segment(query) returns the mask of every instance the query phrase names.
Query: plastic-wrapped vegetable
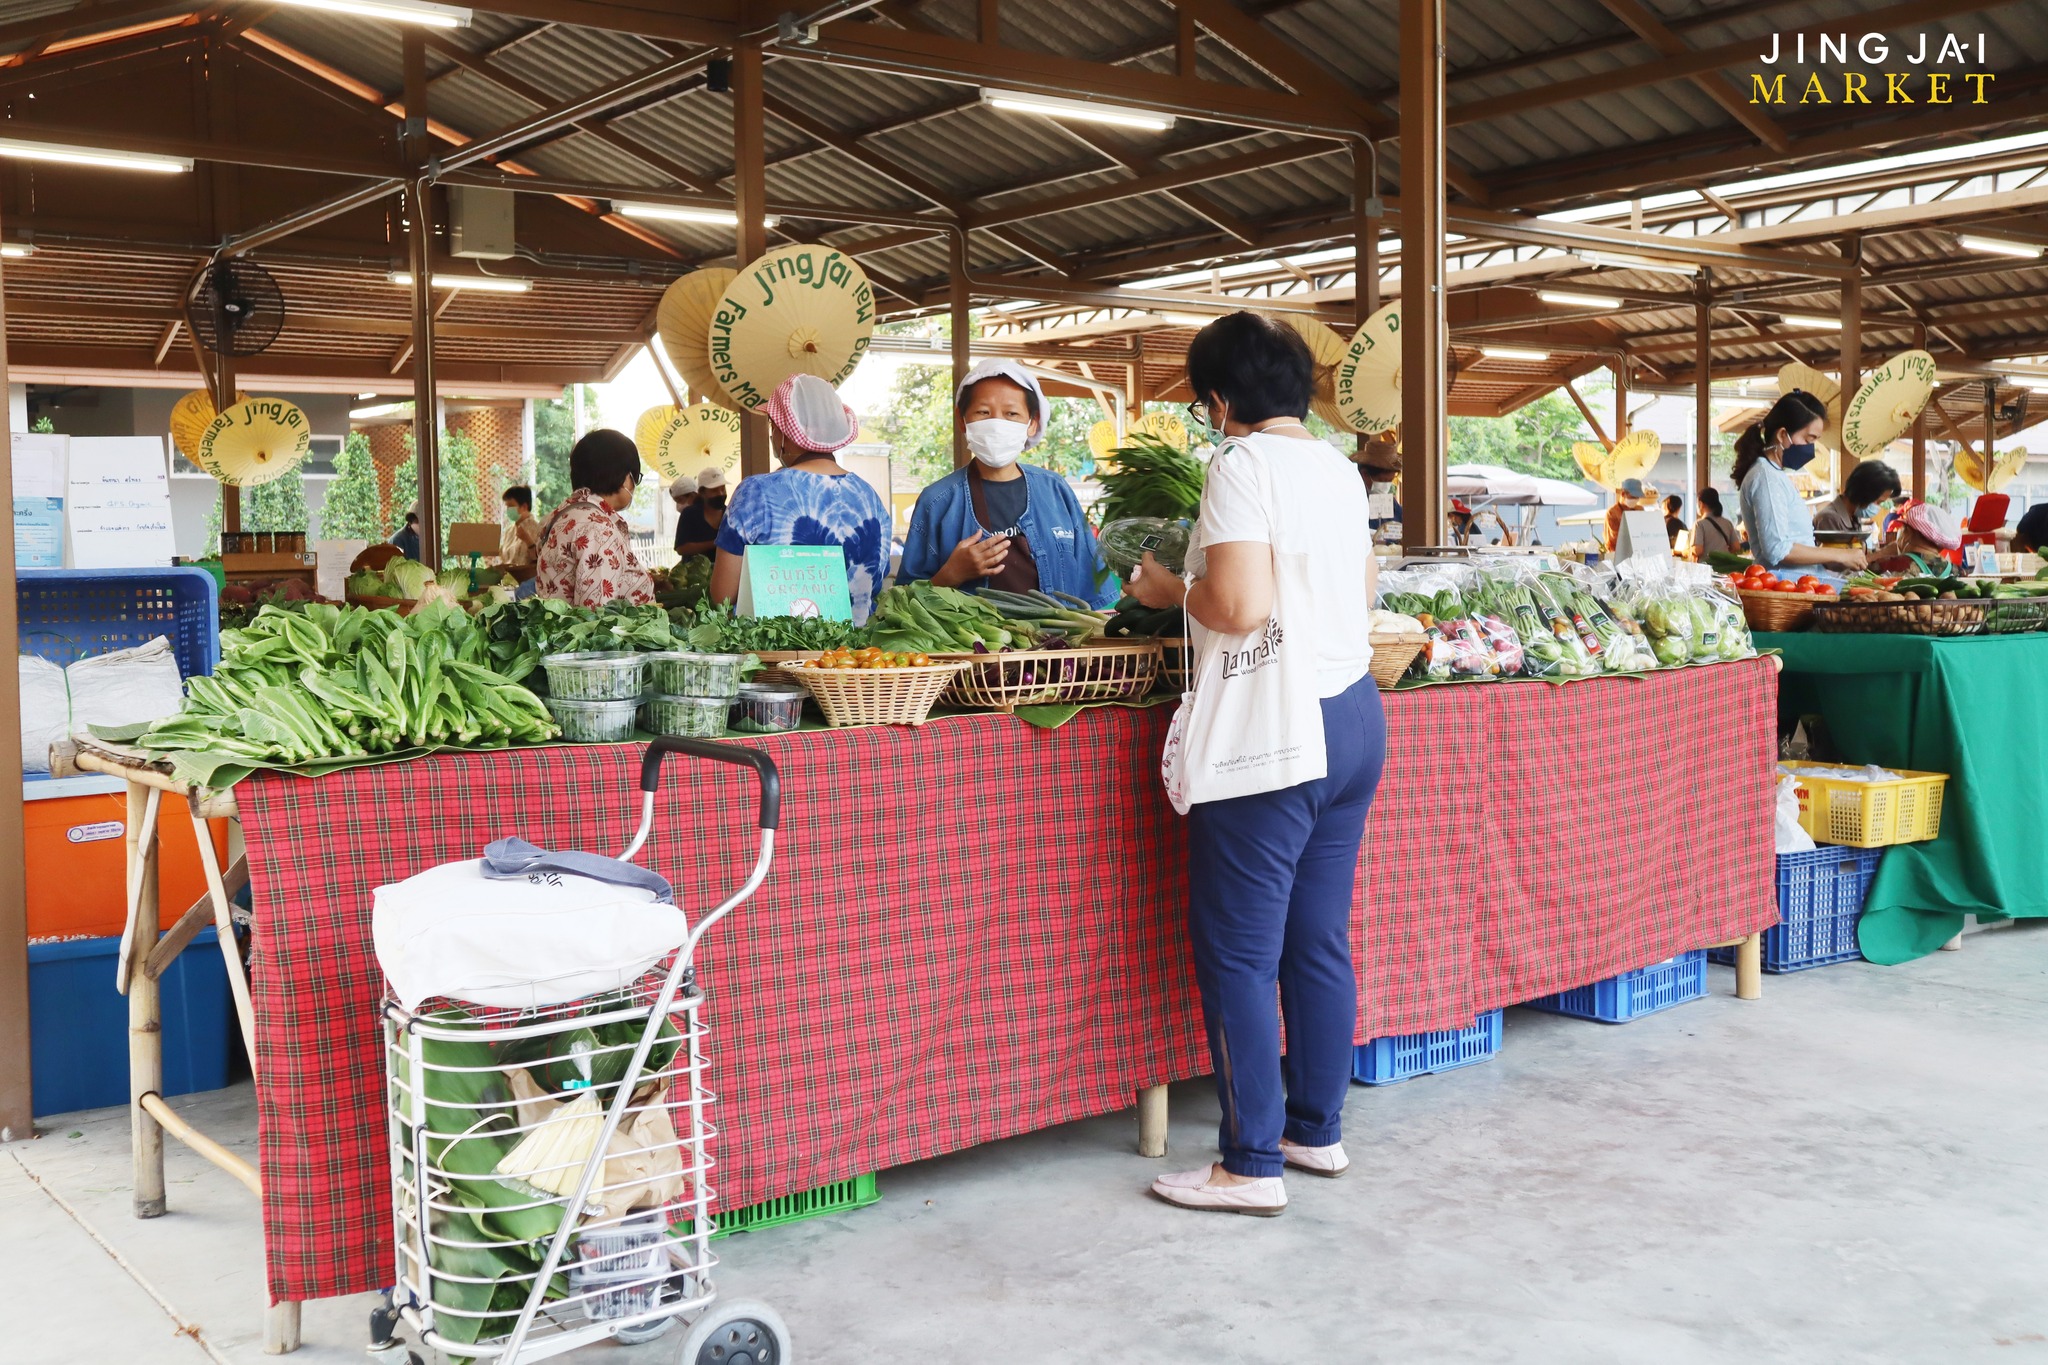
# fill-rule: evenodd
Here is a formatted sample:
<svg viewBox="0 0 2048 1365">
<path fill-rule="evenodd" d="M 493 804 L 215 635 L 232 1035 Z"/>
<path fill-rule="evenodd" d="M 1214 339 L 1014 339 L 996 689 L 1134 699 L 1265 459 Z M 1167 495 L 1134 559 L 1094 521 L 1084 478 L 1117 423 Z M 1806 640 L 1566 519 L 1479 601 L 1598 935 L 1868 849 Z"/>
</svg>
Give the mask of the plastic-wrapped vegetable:
<svg viewBox="0 0 2048 1365">
<path fill-rule="evenodd" d="M 1382 608 L 1418 618 L 1430 640 L 1411 669 L 1411 675 L 1435 681 L 1490 678 L 1499 674 L 1500 664 L 1449 578 L 1442 573 L 1389 575 L 1382 592 Z"/>
<path fill-rule="evenodd" d="M 1595 675 L 1602 671 L 1602 665 L 1597 656 L 1597 639 L 1589 650 L 1587 642 L 1591 629 L 1582 632 L 1568 609 L 1557 601 L 1549 585 L 1540 577 L 1534 577 L 1524 586 L 1539 613 L 1563 652 L 1563 665 L 1557 672 L 1564 677 L 1582 677 Z"/>
</svg>

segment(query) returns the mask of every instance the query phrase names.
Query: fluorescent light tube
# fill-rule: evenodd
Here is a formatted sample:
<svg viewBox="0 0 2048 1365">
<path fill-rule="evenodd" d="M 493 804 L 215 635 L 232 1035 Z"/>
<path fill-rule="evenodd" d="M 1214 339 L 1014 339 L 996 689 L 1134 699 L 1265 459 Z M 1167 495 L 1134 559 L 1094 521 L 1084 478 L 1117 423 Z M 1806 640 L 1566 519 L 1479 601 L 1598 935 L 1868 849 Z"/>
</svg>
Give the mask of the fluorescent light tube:
<svg viewBox="0 0 2048 1365">
<path fill-rule="evenodd" d="M 2042 256 L 2044 248 L 2039 245 L 1972 235 L 1961 235 L 1958 240 L 1964 248 L 1971 251 L 2033 260 Z"/>
<path fill-rule="evenodd" d="M 1550 357 L 1550 353 L 1541 349 L 1501 346 L 1481 346 L 1481 352 L 1485 358 L 1536 362 L 1547 361 Z"/>
<path fill-rule="evenodd" d="M 1607 297 L 1569 292 L 1545 290 L 1538 293 L 1542 301 L 1556 305 L 1585 308 L 1608 309 L 1620 307 L 1621 300 Z"/>
<path fill-rule="evenodd" d="M 77 147 L 0 137 L 0 157 L 114 169 L 123 169 L 162 173 L 191 172 L 194 166 L 193 159 L 149 153 L 133 153 Z"/>
<path fill-rule="evenodd" d="M 1781 325 L 1818 330 L 1841 330 L 1845 323 L 1838 317 L 1827 317 L 1815 315 L 1793 314 L 1783 314 L 1781 318 Z"/>
<path fill-rule="evenodd" d="M 1636 270 L 1692 277 L 1697 273 L 1697 267 L 1625 255 L 1594 251 L 1583 251 L 1574 253 L 1589 264 L 1611 268 Z"/>
<path fill-rule="evenodd" d="M 717 208 L 632 202 L 614 201 L 613 210 L 625 217 L 724 226 L 737 226 L 739 222 L 737 211 Z M 776 215 L 768 215 L 763 218 L 764 227 L 775 227 L 780 221 Z"/>
<path fill-rule="evenodd" d="M 34 254 L 35 249 L 32 244 L 20 243 L 0 244 L 0 258 L 15 259 L 25 258 Z"/>
<path fill-rule="evenodd" d="M 983 103 L 1003 110 L 1079 120 L 1154 131 L 1162 131 L 1172 128 L 1174 116 L 1122 106 L 1036 94 L 983 88 L 980 95 Z"/>
<path fill-rule="evenodd" d="M 351 409 L 348 414 L 351 420 L 367 420 L 389 415 L 409 408 L 411 404 L 396 402 Z"/>
<path fill-rule="evenodd" d="M 470 8 L 431 3 L 426 0 L 276 0 L 283 4 L 362 17 L 413 23 L 435 28 L 452 29 L 469 27 L 473 18 Z"/>
<path fill-rule="evenodd" d="M 530 281 L 513 278 L 455 274 L 435 274 L 431 280 L 433 287 L 440 289 L 465 289 L 506 293 L 524 293 L 530 290 Z M 409 287 L 414 283 L 411 272 L 399 271 L 389 275 L 390 282 L 397 285 Z"/>
</svg>

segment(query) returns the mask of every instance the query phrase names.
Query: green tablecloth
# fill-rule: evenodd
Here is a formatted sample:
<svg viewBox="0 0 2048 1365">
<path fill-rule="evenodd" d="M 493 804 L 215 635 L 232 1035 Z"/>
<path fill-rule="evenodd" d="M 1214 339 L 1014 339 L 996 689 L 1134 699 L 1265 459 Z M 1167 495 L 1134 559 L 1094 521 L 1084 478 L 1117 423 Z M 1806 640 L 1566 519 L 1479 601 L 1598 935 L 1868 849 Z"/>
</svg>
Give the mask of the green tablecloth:
<svg viewBox="0 0 2048 1365">
<path fill-rule="evenodd" d="M 1929 953 L 1961 929 L 1965 912 L 1984 917 L 2048 917 L 2048 742 L 2048 700 L 2042 693 L 2048 674 L 2048 633 L 1951 639 L 1890 635 L 1771 634 L 1757 634 L 1757 645 L 1783 651 L 1780 711 L 1795 715 L 1819 714 L 1844 760 L 1949 774 L 1938 839 L 1889 849 L 1873 884 L 1860 929 L 1860 947 L 1872 962 L 1895 964 Z"/>
</svg>

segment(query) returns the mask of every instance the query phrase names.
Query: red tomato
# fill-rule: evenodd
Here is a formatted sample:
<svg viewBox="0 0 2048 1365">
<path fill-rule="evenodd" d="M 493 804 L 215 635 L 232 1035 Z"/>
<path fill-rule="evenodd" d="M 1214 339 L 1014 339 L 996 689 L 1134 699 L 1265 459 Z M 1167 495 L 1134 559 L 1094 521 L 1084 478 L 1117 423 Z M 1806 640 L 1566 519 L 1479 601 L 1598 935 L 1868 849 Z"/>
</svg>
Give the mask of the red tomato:
<svg viewBox="0 0 2048 1365">
<path fill-rule="evenodd" d="M 1809 590 L 1818 585 L 1818 580 L 1813 575 L 1808 574 L 1800 576 L 1797 580 L 1797 586 L 1802 589 Z"/>
</svg>

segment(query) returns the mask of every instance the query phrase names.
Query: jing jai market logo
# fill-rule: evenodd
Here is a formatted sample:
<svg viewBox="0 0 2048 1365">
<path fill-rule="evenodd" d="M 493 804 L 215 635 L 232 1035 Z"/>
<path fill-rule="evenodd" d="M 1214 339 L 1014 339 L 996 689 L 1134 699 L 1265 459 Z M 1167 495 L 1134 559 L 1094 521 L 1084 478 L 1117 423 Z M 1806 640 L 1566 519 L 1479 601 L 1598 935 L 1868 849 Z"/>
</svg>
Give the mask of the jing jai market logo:
<svg viewBox="0 0 2048 1365">
<path fill-rule="evenodd" d="M 1773 34 L 1756 60 L 1769 68 L 1798 68 L 1804 78 L 1788 69 L 1751 73 L 1747 100 L 1751 105 L 1922 104 L 1988 104 L 1996 76 L 1988 70 L 1986 38 L 1925 31 L 1896 46 L 1883 34 Z"/>
</svg>

